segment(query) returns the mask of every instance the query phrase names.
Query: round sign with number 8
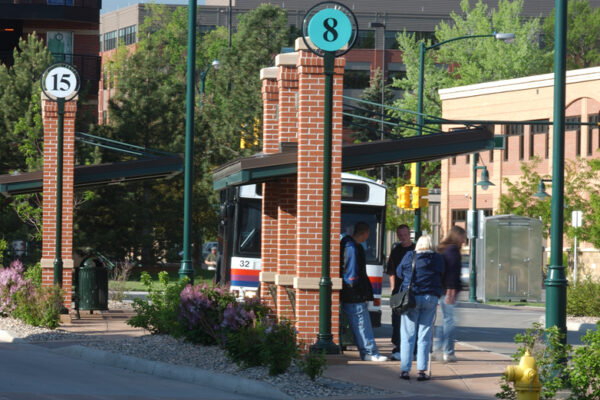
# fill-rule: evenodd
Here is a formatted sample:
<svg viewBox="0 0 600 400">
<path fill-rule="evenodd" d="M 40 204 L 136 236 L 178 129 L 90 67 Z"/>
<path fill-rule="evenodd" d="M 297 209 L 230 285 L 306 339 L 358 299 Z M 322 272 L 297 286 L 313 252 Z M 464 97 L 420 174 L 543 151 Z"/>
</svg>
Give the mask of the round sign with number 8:
<svg viewBox="0 0 600 400">
<path fill-rule="evenodd" d="M 346 45 L 350 41 L 352 34 L 352 25 L 350 20 L 346 14 L 339 10 L 331 8 L 327 8 L 320 11 L 313 16 L 308 25 L 308 35 L 313 44 L 322 50 L 327 51 L 335 51 L 340 49 Z"/>
</svg>

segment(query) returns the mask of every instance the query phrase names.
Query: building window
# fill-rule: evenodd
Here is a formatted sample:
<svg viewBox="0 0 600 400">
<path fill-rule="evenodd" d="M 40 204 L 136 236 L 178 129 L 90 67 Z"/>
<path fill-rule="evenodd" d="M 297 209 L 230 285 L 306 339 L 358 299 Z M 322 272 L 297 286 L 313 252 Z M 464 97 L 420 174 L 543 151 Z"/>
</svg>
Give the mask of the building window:
<svg viewBox="0 0 600 400">
<path fill-rule="evenodd" d="M 576 116 L 574 117 L 569 117 L 565 118 L 565 131 L 575 131 L 576 141 L 576 155 L 579 156 L 581 155 L 581 140 L 580 127 L 579 123 L 581 122 L 581 116 Z"/>
<path fill-rule="evenodd" d="M 508 133 L 505 133 L 505 144 L 503 152 L 503 159 L 504 161 L 508 161 L 509 155 L 509 140 Z"/>
<path fill-rule="evenodd" d="M 103 35 L 99 35 L 99 48 L 102 53 L 103 49 L 103 45 L 104 47 L 103 39 Z"/>
<path fill-rule="evenodd" d="M 110 31 L 112 32 L 105 33 L 104 36 L 104 47 L 103 51 L 106 51 L 111 50 L 116 48 L 117 42 L 117 31 Z"/>
<path fill-rule="evenodd" d="M 548 125 L 549 119 L 542 119 L 544 120 L 539 120 L 540 124 L 534 124 L 530 125 L 530 132 L 529 155 L 529 159 L 533 158 L 535 155 L 534 143 L 535 139 L 535 135 L 542 134 L 546 135 L 546 141 L 548 140 L 549 124 Z M 548 154 L 545 154 L 546 159 Z"/>
<path fill-rule="evenodd" d="M 359 48 L 374 49 L 375 45 L 375 30 L 360 30 L 354 47 Z"/>
<path fill-rule="evenodd" d="M 366 70 L 346 70 L 344 73 L 344 89 L 364 89 L 370 86 L 370 71 Z"/>
<path fill-rule="evenodd" d="M 458 225 L 456 224 L 463 225 L 467 222 L 466 221 L 467 210 L 465 209 L 453 209 L 451 212 L 452 217 L 451 226 Z"/>
<path fill-rule="evenodd" d="M 456 165 L 456 157 L 452 157 L 451 160 L 452 165 Z"/>
<path fill-rule="evenodd" d="M 465 157 L 465 163 L 468 164 L 470 163 L 470 156 L 468 153 Z"/>
<path fill-rule="evenodd" d="M 388 71 L 387 76 L 386 84 L 389 85 L 393 84 L 394 79 L 399 80 L 401 80 L 407 77 L 407 75 L 406 71 Z"/>
<path fill-rule="evenodd" d="M 523 136 L 524 130 L 524 124 L 506 124 L 505 127 L 506 141 L 504 153 L 504 161 L 508 161 L 509 157 L 509 136 Z M 519 142 L 519 158 L 522 159 L 523 153 L 523 145 L 524 143 L 522 139 Z"/>
<path fill-rule="evenodd" d="M 132 25 L 127 27 L 119 29 L 119 33 L 118 37 L 119 39 L 119 43 L 122 43 L 126 45 L 130 45 L 136 42 L 136 29 L 137 29 L 136 25 Z"/>
<path fill-rule="evenodd" d="M 50 5 L 73 6 L 73 0 L 47 0 L 47 4 Z"/>
<path fill-rule="evenodd" d="M 600 114 L 592 114 L 588 115 L 588 122 L 595 124 L 594 126 L 590 125 L 588 128 L 588 155 L 592 155 L 593 153 L 593 146 L 592 139 L 594 130 L 598 130 L 598 145 L 600 148 L 600 131 L 599 126 L 600 128 L 599 122 L 600 124 Z"/>
</svg>

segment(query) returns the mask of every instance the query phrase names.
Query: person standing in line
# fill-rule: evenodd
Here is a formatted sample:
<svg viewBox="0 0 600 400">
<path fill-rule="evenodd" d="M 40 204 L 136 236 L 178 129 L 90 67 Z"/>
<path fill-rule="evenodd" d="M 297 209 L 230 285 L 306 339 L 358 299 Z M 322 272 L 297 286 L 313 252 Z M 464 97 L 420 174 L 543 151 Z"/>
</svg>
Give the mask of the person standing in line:
<svg viewBox="0 0 600 400">
<path fill-rule="evenodd" d="M 444 258 L 434 250 L 430 236 L 421 236 L 416 243 L 415 251 L 408 252 L 397 269 L 397 274 L 402 281 L 401 290 L 406 290 L 412 277 L 412 289 L 415 296 L 416 306 L 401 315 L 401 379 L 409 380 L 415 344 L 417 341 L 417 363 L 418 375 L 417 380 L 422 381 L 429 380 L 430 376 L 426 373 L 428 366 L 428 358 L 431 347 L 431 341 L 433 325 L 438 300 L 442 293 L 442 275 L 444 271 Z M 413 259 L 416 259 L 413 277 Z"/>
<path fill-rule="evenodd" d="M 341 296 L 342 310 L 346 315 L 362 360 L 378 362 L 387 361 L 387 357 L 380 355 L 375 340 L 370 319 L 367 302 L 373 300 L 373 293 L 371 284 L 366 272 L 366 258 L 363 246 L 361 244 L 369 238 L 369 225 L 364 222 L 358 222 L 354 227 L 353 236 L 347 235 L 341 239 L 340 272 L 343 278 Z"/>
<path fill-rule="evenodd" d="M 415 249 L 414 243 L 412 243 L 410 236 L 410 228 L 405 224 L 400 224 L 396 230 L 398 241 L 392 249 L 386 264 L 386 274 L 388 274 L 390 279 L 391 295 L 396 294 L 399 290 L 402 282 L 396 274 L 396 269 L 406 254 L 406 253 Z M 391 356 L 391 359 L 396 360 L 400 360 L 400 324 L 401 316 L 393 312 L 392 313 L 392 335 L 391 340 L 394 346 Z"/>
<path fill-rule="evenodd" d="M 466 242 L 466 233 L 464 229 L 458 226 L 453 226 L 447 236 L 442 240 L 438 246 L 438 251 L 444 258 L 446 267 L 443 279 L 443 295 L 440 299 L 440 303 L 443 316 L 443 324 L 440 328 L 439 341 L 436 341 L 435 350 L 435 358 L 440 359 L 439 353 L 443 351 L 442 360 L 445 362 L 455 362 L 456 360 L 454 345 L 455 339 L 455 325 L 454 310 L 458 293 L 461 289 L 461 283 L 460 278 L 462 262 L 461 249 Z"/>
</svg>

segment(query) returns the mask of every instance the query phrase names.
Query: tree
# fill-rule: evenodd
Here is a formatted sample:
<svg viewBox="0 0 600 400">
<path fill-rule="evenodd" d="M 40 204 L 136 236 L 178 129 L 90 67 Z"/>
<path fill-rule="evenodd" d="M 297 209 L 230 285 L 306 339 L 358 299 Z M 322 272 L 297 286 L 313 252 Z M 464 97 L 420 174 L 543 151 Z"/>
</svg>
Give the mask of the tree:
<svg viewBox="0 0 600 400">
<path fill-rule="evenodd" d="M 497 9 L 490 9 L 480 0 L 471 8 L 469 0 L 461 0 L 461 14 L 452 12 L 450 16 L 451 23 L 442 22 L 436 27 L 435 44 L 461 36 L 490 34 L 494 32 L 511 32 L 517 34 L 514 43 L 508 44 L 488 38 L 478 38 L 459 40 L 442 45 L 436 50 L 432 49 L 426 52 L 424 68 L 424 91 L 423 110 L 426 115 L 441 116 L 441 103 L 438 93 L 438 89 L 502 79 L 507 79 L 545 72 L 549 69 L 544 62 L 543 54 L 538 45 L 541 28 L 540 18 L 524 19 L 520 16 L 524 0 L 500 0 Z M 398 35 L 397 39 L 406 67 L 406 78 L 394 80 L 393 86 L 404 91 L 403 97 L 397 100 L 393 106 L 406 110 L 416 111 L 419 82 L 419 42 L 415 36 L 405 32 Z M 427 186 L 434 187 L 439 185 L 439 163 L 425 164 L 423 175 Z M 406 122 L 414 122 L 416 118 L 413 112 L 393 112 L 394 116 Z M 400 134 L 407 136 L 414 136 L 416 127 L 409 129 L 399 129 Z M 434 42 L 426 39 L 425 46 L 430 47 Z M 427 127 L 439 130 L 439 125 Z"/>
<path fill-rule="evenodd" d="M 600 64 L 600 8 L 592 9 L 588 0 L 569 0 L 567 8 L 567 27 L 566 60 L 568 69 L 576 69 L 596 66 Z M 555 10 L 554 9 L 545 20 L 543 26 L 545 49 L 552 58 L 554 49 Z M 550 64 L 553 61 L 549 59 Z"/>
<path fill-rule="evenodd" d="M 222 67 L 218 72 L 207 70 L 205 93 L 197 92 L 194 131 L 194 182 L 193 227 L 197 229 L 192 235 L 195 263 L 199 264 L 201 237 L 214 238 L 218 225 L 218 199 L 212 188 L 211 169 L 242 154 L 239 144 L 241 130 L 260 131 L 262 108 L 260 69 L 272 64 L 274 57 L 287 42 L 287 15 L 278 7 L 263 5 L 241 17 L 230 50 L 226 30 L 219 28 L 205 35 L 197 34 L 197 72 L 205 71 L 214 59 L 218 59 Z M 187 31 L 187 9 L 182 7 L 172 11 L 163 6 L 152 5 L 150 15 L 140 29 L 140 40 L 136 51 L 120 48 L 106 70 L 115 93 L 109 104 L 109 125 L 95 128 L 95 132 L 115 140 L 164 151 L 183 153 L 185 144 L 185 99 Z M 77 243 L 96 247 L 116 257 L 141 257 L 145 265 L 161 259 L 177 261 L 182 242 L 183 176 L 170 181 L 147 182 L 101 188 L 95 191 L 95 196 L 82 206 L 77 218 Z M 103 153 L 103 162 L 127 159 L 122 155 Z"/>
<path fill-rule="evenodd" d="M 600 246 L 600 231 L 597 227 L 598 217 L 598 211 L 600 204 L 600 186 L 597 182 L 599 176 L 600 164 L 599 160 L 590 160 L 579 159 L 575 160 L 566 160 L 565 165 L 564 198 L 564 215 L 569 216 L 573 210 L 581 210 L 584 214 L 583 218 L 584 222 L 582 228 L 572 228 L 570 218 L 564 218 L 565 230 L 565 235 L 571 240 L 577 235 L 581 240 L 590 242 L 596 246 Z M 513 214 L 542 219 L 545 238 L 549 235 L 551 223 L 551 199 L 537 200 L 533 195 L 537 190 L 540 179 L 550 177 L 540 175 L 536 170 L 540 160 L 536 159 L 531 162 L 523 163 L 521 167 L 522 174 L 518 180 L 513 182 L 505 178 L 504 183 L 509 190 L 500 197 L 500 205 L 498 210 L 500 214 Z"/>
</svg>

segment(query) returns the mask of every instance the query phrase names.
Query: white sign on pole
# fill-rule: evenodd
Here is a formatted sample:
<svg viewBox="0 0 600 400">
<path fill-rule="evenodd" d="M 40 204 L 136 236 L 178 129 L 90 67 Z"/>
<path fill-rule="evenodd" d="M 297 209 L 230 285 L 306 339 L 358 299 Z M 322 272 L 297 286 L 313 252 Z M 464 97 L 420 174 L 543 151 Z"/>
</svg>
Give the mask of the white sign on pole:
<svg viewBox="0 0 600 400">
<path fill-rule="evenodd" d="M 42 77 L 42 90 L 50 97 L 61 99 L 69 100 L 75 97 L 79 90 L 80 83 L 79 76 L 76 69 L 71 65 L 63 63 L 58 63 L 49 67 L 44 73 Z"/>
<path fill-rule="evenodd" d="M 572 211 L 572 226 L 575 228 L 580 228 L 582 225 L 582 211 L 577 210 L 573 210 L 575 211 Z"/>
</svg>

